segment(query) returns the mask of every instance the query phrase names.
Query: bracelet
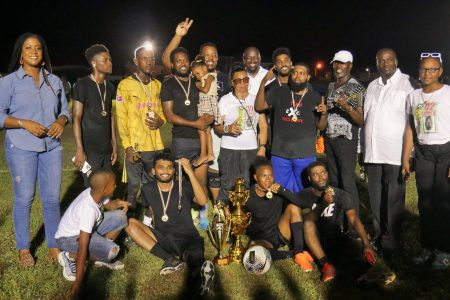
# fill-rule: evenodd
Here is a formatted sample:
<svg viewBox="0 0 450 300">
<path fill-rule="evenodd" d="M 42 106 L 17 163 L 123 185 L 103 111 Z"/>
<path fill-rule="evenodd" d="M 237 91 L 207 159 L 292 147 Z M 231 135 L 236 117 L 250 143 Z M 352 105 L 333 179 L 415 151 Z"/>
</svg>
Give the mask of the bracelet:
<svg viewBox="0 0 450 300">
<path fill-rule="evenodd" d="M 225 125 L 223 130 L 225 134 L 228 134 L 229 132 L 229 125 Z"/>
<path fill-rule="evenodd" d="M 23 128 L 23 121 L 20 119 L 18 119 L 18 126 L 19 128 Z"/>
</svg>

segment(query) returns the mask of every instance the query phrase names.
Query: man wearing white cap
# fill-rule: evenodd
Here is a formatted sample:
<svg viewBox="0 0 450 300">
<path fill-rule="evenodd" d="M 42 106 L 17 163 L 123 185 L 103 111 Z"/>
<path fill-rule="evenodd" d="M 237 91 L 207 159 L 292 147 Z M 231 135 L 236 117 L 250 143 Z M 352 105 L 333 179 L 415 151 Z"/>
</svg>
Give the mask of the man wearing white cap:
<svg viewBox="0 0 450 300">
<path fill-rule="evenodd" d="M 358 128 L 363 125 L 363 113 L 362 106 L 365 89 L 350 73 L 352 67 L 353 57 L 349 51 L 342 50 L 337 52 L 331 62 L 336 80 L 336 82 L 329 83 L 327 96 L 328 118 L 325 140 L 325 144 L 329 173 L 330 185 L 339 187 L 350 193 L 355 201 L 354 205 L 359 213 L 359 200 L 358 193 L 355 181 L 355 173 L 357 153 L 358 137 Z"/>
</svg>

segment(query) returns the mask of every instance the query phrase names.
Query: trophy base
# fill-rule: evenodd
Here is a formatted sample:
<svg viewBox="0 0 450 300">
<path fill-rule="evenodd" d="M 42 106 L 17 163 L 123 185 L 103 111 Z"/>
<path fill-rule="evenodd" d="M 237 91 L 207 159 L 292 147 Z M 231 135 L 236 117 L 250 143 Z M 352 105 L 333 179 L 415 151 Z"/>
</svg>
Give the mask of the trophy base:
<svg viewBox="0 0 450 300">
<path fill-rule="evenodd" d="M 221 257 L 215 257 L 214 260 L 214 264 L 218 265 L 219 266 L 224 266 L 229 265 L 230 261 L 229 263 L 229 258 L 227 257 L 219 258 Z"/>
</svg>

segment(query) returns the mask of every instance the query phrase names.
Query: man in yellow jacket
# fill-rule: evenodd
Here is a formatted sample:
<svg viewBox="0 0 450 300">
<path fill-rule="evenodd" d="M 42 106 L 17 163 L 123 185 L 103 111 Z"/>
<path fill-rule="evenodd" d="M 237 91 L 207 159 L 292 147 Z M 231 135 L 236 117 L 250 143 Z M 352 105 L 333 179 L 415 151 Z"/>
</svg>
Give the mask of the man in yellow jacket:
<svg viewBox="0 0 450 300">
<path fill-rule="evenodd" d="M 130 203 L 131 215 L 136 210 L 136 199 L 141 183 L 149 182 L 154 180 L 153 176 L 150 172 L 153 166 L 153 160 L 156 154 L 164 149 L 164 146 L 160 131 L 160 127 L 165 123 L 165 119 L 162 109 L 160 97 L 161 82 L 151 77 L 151 72 L 155 64 L 155 57 L 152 48 L 148 45 L 144 44 L 134 51 L 134 62 L 137 68 L 135 73 L 127 77 L 120 82 L 117 90 L 116 105 L 117 124 L 120 137 L 126 154 L 125 163 L 127 178 L 127 199 Z"/>
</svg>

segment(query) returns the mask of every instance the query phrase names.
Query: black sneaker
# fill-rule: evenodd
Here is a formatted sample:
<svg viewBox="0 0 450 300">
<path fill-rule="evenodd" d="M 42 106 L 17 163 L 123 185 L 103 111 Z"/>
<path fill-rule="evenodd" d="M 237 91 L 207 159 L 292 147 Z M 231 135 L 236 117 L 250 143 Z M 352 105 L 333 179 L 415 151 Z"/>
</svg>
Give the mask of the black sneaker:
<svg viewBox="0 0 450 300">
<path fill-rule="evenodd" d="M 200 296 L 203 296 L 209 293 L 209 291 L 212 286 L 214 282 L 215 272 L 214 266 L 212 262 L 208 260 L 206 260 L 203 264 L 200 271 L 201 279 L 200 292 Z"/>
<path fill-rule="evenodd" d="M 445 269 L 450 268 L 450 253 L 443 252 L 436 250 L 434 252 L 434 259 L 432 263 L 431 264 L 431 268 L 434 270 L 441 270 Z"/>
<path fill-rule="evenodd" d="M 432 250 L 431 249 L 423 248 L 419 254 L 418 256 L 413 257 L 412 262 L 416 265 L 424 265 L 428 263 L 434 258 L 434 254 Z"/>
<path fill-rule="evenodd" d="M 172 256 L 165 261 L 160 271 L 160 274 L 161 276 L 169 274 L 177 271 L 183 268 L 184 264 L 184 262 Z"/>
</svg>

